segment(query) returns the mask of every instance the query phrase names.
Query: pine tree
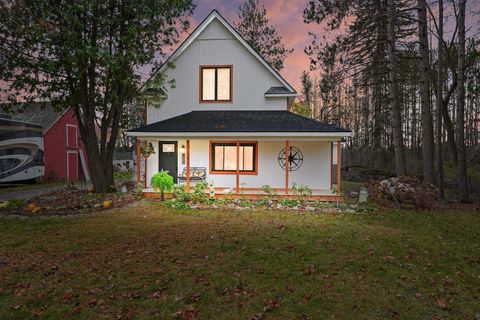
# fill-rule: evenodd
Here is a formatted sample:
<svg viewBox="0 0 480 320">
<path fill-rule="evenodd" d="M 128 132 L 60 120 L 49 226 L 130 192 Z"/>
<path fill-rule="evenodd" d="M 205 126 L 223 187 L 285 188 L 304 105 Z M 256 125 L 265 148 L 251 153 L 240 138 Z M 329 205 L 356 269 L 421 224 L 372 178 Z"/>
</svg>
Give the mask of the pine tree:
<svg viewBox="0 0 480 320">
<path fill-rule="evenodd" d="M 257 0 L 247 0 L 244 4 L 239 7 L 238 18 L 239 16 L 239 21 L 236 25 L 237 30 L 242 36 L 252 47 L 258 53 L 275 69 L 278 71 L 283 69 L 285 60 L 292 51 L 293 53 L 293 49 L 287 49 L 282 42 L 282 38 L 278 34 L 275 28 L 269 24 L 269 22 L 266 16 L 266 10 L 264 6 L 260 6 Z"/>
</svg>

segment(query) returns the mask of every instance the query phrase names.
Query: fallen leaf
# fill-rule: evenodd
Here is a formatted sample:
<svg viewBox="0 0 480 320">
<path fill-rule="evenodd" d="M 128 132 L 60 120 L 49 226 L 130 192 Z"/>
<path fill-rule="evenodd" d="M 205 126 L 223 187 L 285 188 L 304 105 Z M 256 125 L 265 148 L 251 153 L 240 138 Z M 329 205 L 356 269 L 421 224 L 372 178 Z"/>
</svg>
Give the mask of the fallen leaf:
<svg viewBox="0 0 480 320">
<path fill-rule="evenodd" d="M 436 299 L 436 304 L 438 308 L 443 309 L 447 309 L 447 303 L 443 298 L 440 298 Z"/>
<path fill-rule="evenodd" d="M 314 265 L 310 265 L 307 269 L 304 270 L 303 274 L 307 276 L 314 274 L 316 270 L 315 269 Z"/>
<path fill-rule="evenodd" d="M 253 316 L 249 319 L 254 320 L 262 320 L 264 317 L 263 313 L 259 313 L 252 315 Z"/>
<path fill-rule="evenodd" d="M 174 317 L 179 319 L 186 320 L 195 320 L 199 318 L 199 313 L 198 311 L 193 309 L 188 309 L 190 310 L 179 311 L 174 314 Z"/>
<path fill-rule="evenodd" d="M 264 312 L 271 311 L 272 311 L 278 308 L 279 306 L 279 300 L 275 299 L 268 299 L 264 301 L 264 304 L 265 306 L 263 310 Z"/>
</svg>

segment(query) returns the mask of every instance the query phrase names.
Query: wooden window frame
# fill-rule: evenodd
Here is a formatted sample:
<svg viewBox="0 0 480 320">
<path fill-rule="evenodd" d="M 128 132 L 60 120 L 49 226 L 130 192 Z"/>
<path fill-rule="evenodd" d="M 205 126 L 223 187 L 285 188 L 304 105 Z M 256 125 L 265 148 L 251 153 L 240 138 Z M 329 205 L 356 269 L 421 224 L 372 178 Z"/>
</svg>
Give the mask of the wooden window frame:
<svg viewBox="0 0 480 320">
<path fill-rule="evenodd" d="M 202 103 L 232 103 L 233 99 L 233 65 L 201 65 L 199 71 L 199 102 Z M 229 68 L 230 70 L 230 90 L 229 94 L 230 94 L 229 100 L 203 100 L 203 69 L 215 69 L 215 82 L 214 86 L 215 92 L 215 99 L 217 96 L 217 69 L 221 69 L 224 68 Z"/>
<path fill-rule="evenodd" d="M 236 175 L 258 175 L 258 156 L 259 152 L 258 145 L 258 141 L 221 141 L 209 141 L 209 173 L 212 174 Z M 236 145 L 238 142 L 240 147 L 243 144 L 254 145 L 254 171 L 242 171 L 238 170 L 228 171 L 217 171 L 213 170 L 214 166 L 213 149 L 213 145 L 218 144 L 223 144 Z"/>
</svg>

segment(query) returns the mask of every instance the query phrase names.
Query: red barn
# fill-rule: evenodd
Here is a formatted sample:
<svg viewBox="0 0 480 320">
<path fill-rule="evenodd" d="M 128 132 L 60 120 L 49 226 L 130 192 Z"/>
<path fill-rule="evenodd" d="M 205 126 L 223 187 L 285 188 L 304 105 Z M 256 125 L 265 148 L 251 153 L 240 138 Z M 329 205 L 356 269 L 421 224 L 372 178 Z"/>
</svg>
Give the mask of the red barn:
<svg viewBox="0 0 480 320">
<path fill-rule="evenodd" d="M 90 179 L 85 149 L 80 134 L 78 126 L 78 122 L 74 115 L 73 109 L 69 108 L 62 112 L 55 112 L 50 104 L 43 105 L 37 104 L 33 104 L 22 107 L 23 112 L 17 112 L 12 116 L 16 120 L 42 125 L 44 145 L 44 154 L 45 178 L 51 180 L 73 180 Z"/>
</svg>

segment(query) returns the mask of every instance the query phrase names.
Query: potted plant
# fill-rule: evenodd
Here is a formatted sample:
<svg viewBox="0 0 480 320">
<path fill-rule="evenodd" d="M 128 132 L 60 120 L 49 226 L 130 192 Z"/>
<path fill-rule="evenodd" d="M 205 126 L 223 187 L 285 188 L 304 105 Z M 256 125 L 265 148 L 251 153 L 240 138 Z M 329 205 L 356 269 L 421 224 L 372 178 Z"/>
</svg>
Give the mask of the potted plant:
<svg viewBox="0 0 480 320">
<path fill-rule="evenodd" d="M 155 192 L 160 192 L 161 200 L 162 201 L 164 200 L 164 196 L 165 192 L 170 192 L 173 190 L 174 184 L 173 177 L 169 175 L 167 171 L 161 171 L 157 173 L 151 178 L 151 184 L 154 189 Z"/>
<path fill-rule="evenodd" d="M 140 152 L 142 156 L 146 159 L 150 156 L 150 155 L 155 153 L 153 145 L 151 142 L 146 142 L 146 141 L 142 143 L 140 147 Z"/>
</svg>

